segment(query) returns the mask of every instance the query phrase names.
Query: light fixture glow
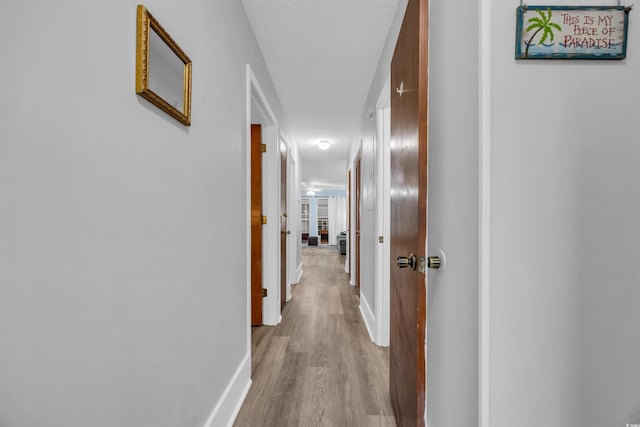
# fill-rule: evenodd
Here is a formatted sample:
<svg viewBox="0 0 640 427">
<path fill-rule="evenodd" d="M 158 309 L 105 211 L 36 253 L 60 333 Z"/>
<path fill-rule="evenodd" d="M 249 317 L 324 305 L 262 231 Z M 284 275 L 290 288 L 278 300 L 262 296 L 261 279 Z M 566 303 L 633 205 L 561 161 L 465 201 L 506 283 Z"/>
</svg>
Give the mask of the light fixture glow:
<svg viewBox="0 0 640 427">
<path fill-rule="evenodd" d="M 318 144 L 318 148 L 321 150 L 326 150 L 330 148 L 330 142 L 326 140 L 321 140 Z"/>
</svg>

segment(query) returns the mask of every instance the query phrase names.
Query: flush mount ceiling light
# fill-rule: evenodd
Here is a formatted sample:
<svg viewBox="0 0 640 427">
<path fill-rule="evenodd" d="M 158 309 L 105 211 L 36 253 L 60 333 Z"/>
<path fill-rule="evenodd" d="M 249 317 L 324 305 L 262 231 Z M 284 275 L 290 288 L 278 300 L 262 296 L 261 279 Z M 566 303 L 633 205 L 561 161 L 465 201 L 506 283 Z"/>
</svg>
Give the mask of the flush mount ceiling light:
<svg viewBox="0 0 640 427">
<path fill-rule="evenodd" d="M 326 150 L 330 148 L 331 143 L 327 140 L 321 140 L 318 144 L 318 148 L 321 150 Z"/>
</svg>

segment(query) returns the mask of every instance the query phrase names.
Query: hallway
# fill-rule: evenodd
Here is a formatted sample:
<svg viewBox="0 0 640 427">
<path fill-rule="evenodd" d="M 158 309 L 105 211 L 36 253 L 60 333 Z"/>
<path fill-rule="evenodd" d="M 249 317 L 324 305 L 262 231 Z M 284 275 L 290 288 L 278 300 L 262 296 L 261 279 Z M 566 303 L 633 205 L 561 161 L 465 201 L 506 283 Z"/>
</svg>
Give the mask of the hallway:
<svg viewBox="0 0 640 427">
<path fill-rule="evenodd" d="M 304 274 L 284 309 L 282 323 L 276 327 L 254 327 L 252 334 L 252 373 L 253 383 L 234 425 L 238 427 L 265 426 L 396 426 L 388 394 L 388 350 L 376 346 L 371 342 L 358 309 L 359 298 L 354 288 L 349 285 L 347 276 L 344 272 L 344 258 L 336 253 L 303 253 Z"/>
</svg>

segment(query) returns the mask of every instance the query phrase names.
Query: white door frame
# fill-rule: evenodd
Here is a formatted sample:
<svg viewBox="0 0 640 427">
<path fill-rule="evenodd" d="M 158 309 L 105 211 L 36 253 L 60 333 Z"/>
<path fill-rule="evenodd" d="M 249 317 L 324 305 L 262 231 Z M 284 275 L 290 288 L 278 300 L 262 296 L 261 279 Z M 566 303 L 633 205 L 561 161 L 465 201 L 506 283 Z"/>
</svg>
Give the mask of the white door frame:
<svg viewBox="0 0 640 427">
<path fill-rule="evenodd" d="M 298 208 L 299 204 L 298 199 L 298 193 L 296 190 L 296 163 L 290 146 L 289 151 L 287 169 L 287 206 L 288 217 L 287 226 L 287 272 L 288 276 L 287 283 L 287 292 L 286 299 L 288 302 L 291 298 L 291 291 L 292 283 L 297 283 L 296 272 L 298 268 L 297 261 L 297 247 L 298 241 L 295 236 L 299 236 L 298 229 L 299 219 Z"/>
<path fill-rule="evenodd" d="M 375 258 L 376 262 L 375 271 L 375 343 L 380 346 L 388 346 L 390 338 L 390 197 L 390 76 L 388 76 L 376 104 L 376 122 L 377 127 L 376 148 L 376 189 L 377 195 L 376 199 L 375 216 L 377 236 L 382 236 L 382 241 L 375 244 Z"/>
</svg>

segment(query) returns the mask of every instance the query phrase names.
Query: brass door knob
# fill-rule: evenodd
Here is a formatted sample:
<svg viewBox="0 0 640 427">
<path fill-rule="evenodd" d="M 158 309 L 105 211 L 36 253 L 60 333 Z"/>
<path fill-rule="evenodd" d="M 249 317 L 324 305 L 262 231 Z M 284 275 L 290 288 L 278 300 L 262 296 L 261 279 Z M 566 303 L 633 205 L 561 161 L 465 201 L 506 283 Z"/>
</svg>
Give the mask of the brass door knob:
<svg viewBox="0 0 640 427">
<path fill-rule="evenodd" d="M 410 254 L 409 257 L 405 257 L 401 256 L 397 257 L 396 263 L 399 269 L 400 268 L 405 268 L 409 267 L 413 270 L 415 270 L 417 265 L 416 258 L 415 254 Z"/>
<path fill-rule="evenodd" d="M 440 269 L 441 265 L 441 260 L 439 256 L 429 256 L 427 259 L 427 264 L 428 268 L 435 269 Z"/>
</svg>

